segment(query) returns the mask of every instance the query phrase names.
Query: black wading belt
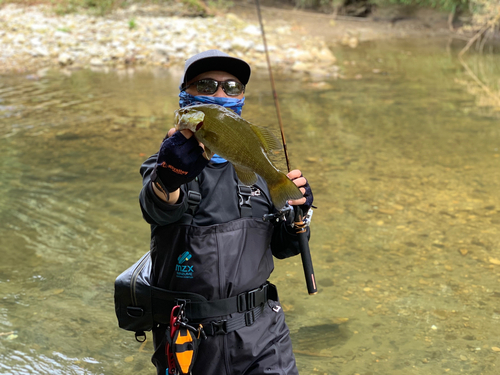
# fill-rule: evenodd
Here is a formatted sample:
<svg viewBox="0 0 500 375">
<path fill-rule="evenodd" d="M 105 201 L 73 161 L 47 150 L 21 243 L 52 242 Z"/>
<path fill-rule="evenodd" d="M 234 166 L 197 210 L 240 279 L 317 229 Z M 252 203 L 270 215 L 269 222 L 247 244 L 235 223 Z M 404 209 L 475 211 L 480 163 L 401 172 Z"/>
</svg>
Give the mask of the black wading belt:
<svg viewBox="0 0 500 375">
<path fill-rule="evenodd" d="M 170 312 L 176 305 L 184 304 L 185 315 L 191 323 L 195 324 L 199 322 L 209 320 L 210 317 L 215 317 L 213 321 L 203 323 L 205 333 L 208 335 L 226 334 L 243 327 L 252 325 L 262 312 L 268 299 L 274 300 L 278 300 L 277 289 L 272 283 L 267 283 L 258 288 L 247 292 L 238 294 L 237 296 L 218 300 L 208 301 L 202 296 L 194 293 L 184 292 L 173 292 L 152 286 L 153 318 L 156 323 L 165 324 L 169 324 Z M 215 320 L 220 316 L 225 316 L 235 313 L 236 317 L 220 320 Z"/>
</svg>

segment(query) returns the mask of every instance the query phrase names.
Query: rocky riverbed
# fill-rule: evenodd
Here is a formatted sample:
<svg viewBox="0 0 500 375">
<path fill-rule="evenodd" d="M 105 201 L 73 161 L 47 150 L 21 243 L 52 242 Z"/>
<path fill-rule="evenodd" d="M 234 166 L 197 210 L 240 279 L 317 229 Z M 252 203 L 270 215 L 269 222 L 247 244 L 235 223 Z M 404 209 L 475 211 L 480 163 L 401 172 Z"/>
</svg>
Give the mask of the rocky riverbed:
<svg viewBox="0 0 500 375">
<path fill-rule="evenodd" d="M 122 69 L 138 66 L 149 66 L 178 67 L 183 65 L 186 58 L 193 54 L 208 49 L 216 48 L 246 60 L 255 68 L 266 68 L 266 57 L 259 22 L 247 21 L 231 13 L 207 17 L 179 16 L 179 10 L 160 8 L 156 6 L 134 6 L 125 10 L 119 10 L 105 17 L 82 14 L 57 15 L 50 6 L 23 7 L 5 4 L 0 10 L 0 73 L 29 72 L 48 67 L 60 67 L 66 69 Z M 335 57 L 322 37 L 298 34 L 291 24 L 283 20 L 264 23 L 273 69 L 288 72 L 294 71 L 324 78 L 337 76 L 339 71 Z M 358 42 L 354 39 L 345 41 L 353 46 Z"/>
</svg>

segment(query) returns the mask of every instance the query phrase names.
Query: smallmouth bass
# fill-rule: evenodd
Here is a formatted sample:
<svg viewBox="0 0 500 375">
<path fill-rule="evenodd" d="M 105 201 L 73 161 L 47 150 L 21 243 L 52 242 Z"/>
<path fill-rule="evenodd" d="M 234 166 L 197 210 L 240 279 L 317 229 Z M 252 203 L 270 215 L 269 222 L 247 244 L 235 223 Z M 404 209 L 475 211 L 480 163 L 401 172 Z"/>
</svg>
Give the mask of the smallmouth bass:
<svg viewBox="0 0 500 375">
<path fill-rule="evenodd" d="M 281 149 L 282 145 L 279 141 L 269 130 L 252 124 L 242 118 L 234 112 L 218 105 L 212 104 L 202 104 L 182 108 L 175 111 L 176 121 L 176 129 L 180 131 L 186 129 L 191 130 L 198 141 L 204 145 L 206 154 L 210 158 L 215 153 L 232 163 L 240 181 L 244 184 L 249 186 L 256 183 L 258 174 L 265 180 L 268 186 L 273 204 L 279 211 L 288 201 L 302 198 L 303 196 L 298 187 L 282 172 L 275 167 L 268 157 L 271 151 Z"/>
</svg>

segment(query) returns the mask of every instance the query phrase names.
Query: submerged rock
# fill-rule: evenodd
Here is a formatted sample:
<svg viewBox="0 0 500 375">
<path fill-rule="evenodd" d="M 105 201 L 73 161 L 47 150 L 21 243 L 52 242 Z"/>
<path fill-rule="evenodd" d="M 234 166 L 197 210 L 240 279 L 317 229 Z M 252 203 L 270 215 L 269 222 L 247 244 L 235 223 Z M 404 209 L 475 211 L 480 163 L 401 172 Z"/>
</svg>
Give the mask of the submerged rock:
<svg viewBox="0 0 500 375">
<path fill-rule="evenodd" d="M 296 333 L 291 333 L 292 340 L 294 343 L 294 351 L 306 351 L 312 353 L 320 353 L 321 350 L 338 346 L 343 345 L 351 338 L 352 332 L 348 329 L 347 324 L 322 324 L 318 325 L 301 327 Z"/>
</svg>

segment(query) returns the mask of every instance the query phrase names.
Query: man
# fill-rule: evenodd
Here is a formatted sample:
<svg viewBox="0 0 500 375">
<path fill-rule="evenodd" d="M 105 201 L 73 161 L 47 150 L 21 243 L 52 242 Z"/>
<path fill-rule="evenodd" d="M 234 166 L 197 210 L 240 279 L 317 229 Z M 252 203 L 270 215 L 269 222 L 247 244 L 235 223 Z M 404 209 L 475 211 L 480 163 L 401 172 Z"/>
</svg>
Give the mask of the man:
<svg viewBox="0 0 500 375">
<path fill-rule="evenodd" d="M 198 142 L 191 131 L 170 129 L 157 154 L 152 156 L 142 165 L 143 187 L 139 198 L 145 220 L 151 224 L 152 236 L 151 249 L 153 285 L 170 291 L 195 293 L 207 300 L 211 310 L 204 315 L 189 307 L 195 297 L 178 298 L 176 304 L 187 307 L 186 317 L 191 326 L 202 328 L 208 338 L 200 340 L 196 358 L 191 367 L 194 375 L 211 375 L 298 374 L 289 334 L 274 286 L 266 281 L 274 268 L 272 255 L 282 259 L 299 253 L 294 230 L 284 221 L 270 223 L 262 220 L 263 215 L 276 212 L 272 204 L 266 184 L 261 177 L 252 187 L 246 187 L 239 182 L 233 166 L 216 154 L 210 161 L 205 157 L 203 145 Z M 187 59 L 180 87 L 180 107 L 201 103 L 212 103 L 225 106 L 240 114 L 244 103 L 244 93 L 251 71 L 248 63 L 217 50 L 209 50 Z M 163 319 L 153 330 L 155 350 L 152 360 L 157 368 L 157 373 L 164 375 L 169 367 L 165 347 L 169 339 L 168 320 Z M 306 212 L 312 204 L 313 198 L 308 182 L 297 169 L 287 175 L 300 189 L 305 197 L 288 203 L 301 206 Z M 167 317 L 171 311 L 164 311 Z"/>
</svg>

